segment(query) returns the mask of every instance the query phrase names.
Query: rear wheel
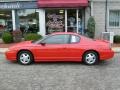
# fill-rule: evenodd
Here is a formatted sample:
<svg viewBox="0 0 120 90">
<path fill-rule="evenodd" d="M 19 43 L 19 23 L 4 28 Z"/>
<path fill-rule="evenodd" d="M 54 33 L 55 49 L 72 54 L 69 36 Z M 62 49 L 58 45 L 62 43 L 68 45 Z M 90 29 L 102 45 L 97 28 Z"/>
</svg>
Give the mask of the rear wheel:
<svg viewBox="0 0 120 90">
<path fill-rule="evenodd" d="M 17 58 L 19 63 L 24 65 L 28 65 L 32 63 L 33 61 L 33 56 L 31 52 L 27 51 L 21 51 L 20 53 L 19 51 Z"/>
<path fill-rule="evenodd" d="M 97 53 L 93 51 L 90 51 L 86 52 L 83 56 L 83 62 L 88 65 L 92 65 L 97 63 L 99 59 L 99 57 Z"/>
</svg>

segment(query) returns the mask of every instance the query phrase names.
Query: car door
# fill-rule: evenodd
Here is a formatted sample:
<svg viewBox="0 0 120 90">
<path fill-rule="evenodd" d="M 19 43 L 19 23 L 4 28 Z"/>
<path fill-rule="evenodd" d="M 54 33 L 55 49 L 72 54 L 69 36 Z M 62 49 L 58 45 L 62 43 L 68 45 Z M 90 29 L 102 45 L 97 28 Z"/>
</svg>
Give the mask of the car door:
<svg viewBox="0 0 120 90">
<path fill-rule="evenodd" d="M 59 35 L 53 35 L 49 37 L 48 37 L 40 42 L 41 43 L 45 43 L 42 45 L 43 44 L 39 44 L 38 48 L 37 46 L 37 51 L 36 51 L 38 58 L 38 59 L 43 60 L 43 59 L 48 61 L 51 60 L 62 60 L 66 58 L 66 45 L 67 45 L 69 41 L 70 35 L 64 35 L 66 34 L 62 35 L 61 34 Z"/>
<path fill-rule="evenodd" d="M 70 35 L 70 42 L 67 46 L 67 51 L 69 51 L 65 53 L 67 53 L 68 60 L 79 60 L 79 62 L 82 55 L 82 51 L 83 51 L 80 45 L 80 36 L 78 35 Z"/>
</svg>

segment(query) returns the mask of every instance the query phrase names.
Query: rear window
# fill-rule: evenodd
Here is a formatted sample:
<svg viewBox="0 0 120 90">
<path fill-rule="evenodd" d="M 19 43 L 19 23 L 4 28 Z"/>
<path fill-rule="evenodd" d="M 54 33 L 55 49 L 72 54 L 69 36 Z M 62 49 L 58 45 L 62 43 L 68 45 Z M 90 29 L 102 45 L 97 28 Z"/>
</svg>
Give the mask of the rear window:
<svg viewBox="0 0 120 90">
<path fill-rule="evenodd" d="M 75 35 L 71 35 L 71 39 L 70 42 L 72 43 L 76 43 L 80 42 L 80 37 Z"/>
</svg>

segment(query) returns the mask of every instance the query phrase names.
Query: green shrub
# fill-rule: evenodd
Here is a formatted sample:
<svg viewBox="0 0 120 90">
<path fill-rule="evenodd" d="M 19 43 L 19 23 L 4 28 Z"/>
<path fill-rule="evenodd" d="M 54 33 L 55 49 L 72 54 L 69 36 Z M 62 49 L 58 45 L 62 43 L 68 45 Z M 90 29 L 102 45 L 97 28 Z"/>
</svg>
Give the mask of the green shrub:
<svg viewBox="0 0 120 90">
<path fill-rule="evenodd" d="M 24 37 L 24 38 L 26 41 L 31 40 L 37 40 L 42 38 L 42 36 L 34 33 L 28 33 L 30 34 L 26 34 Z"/>
<path fill-rule="evenodd" d="M 120 35 L 115 35 L 114 38 L 114 43 L 120 43 Z"/>
<path fill-rule="evenodd" d="M 12 43 L 13 41 L 13 37 L 10 32 L 4 32 L 2 35 L 2 39 L 4 43 Z"/>
<path fill-rule="evenodd" d="M 91 16 L 88 21 L 87 28 L 88 29 L 87 33 L 90 38 L 94 38 L 95 34 L 95 22 L 94 17 Z"/>
</svg>

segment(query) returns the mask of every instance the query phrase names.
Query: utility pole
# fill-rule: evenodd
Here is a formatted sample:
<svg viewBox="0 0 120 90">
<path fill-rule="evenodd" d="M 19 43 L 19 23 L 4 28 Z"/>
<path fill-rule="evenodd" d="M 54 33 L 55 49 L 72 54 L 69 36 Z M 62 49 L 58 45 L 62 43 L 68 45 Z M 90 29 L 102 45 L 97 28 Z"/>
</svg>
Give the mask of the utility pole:
<svg viewBox="0 0 120 90">
<path fill-rule="evenodd" d="M 108 0 L 106 0 L 105 5 L 105 32 L 107 32 L 107 19 L 108 21 L 107 17 L 108 5 Z"/>
</svg>

